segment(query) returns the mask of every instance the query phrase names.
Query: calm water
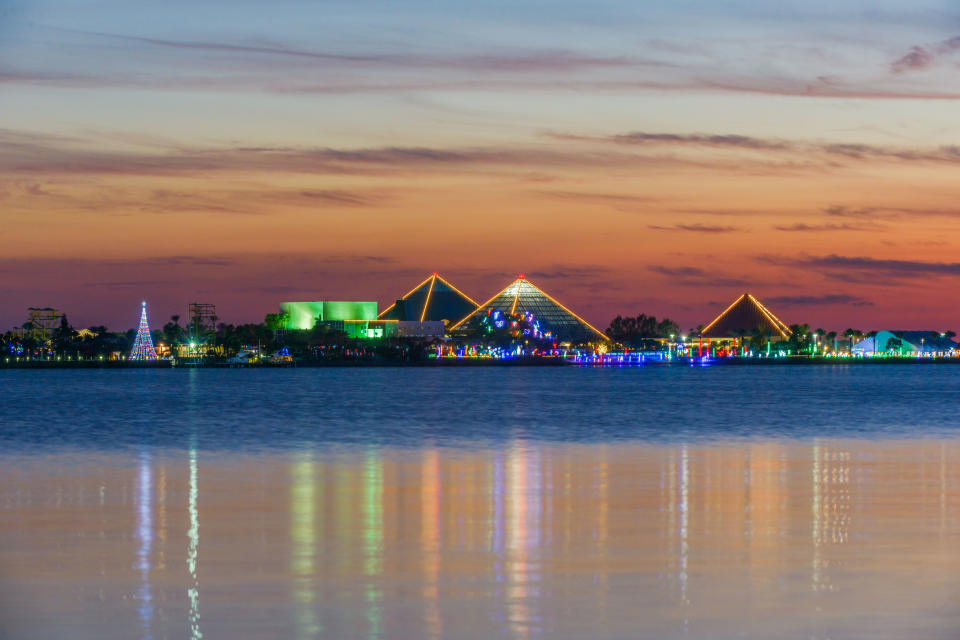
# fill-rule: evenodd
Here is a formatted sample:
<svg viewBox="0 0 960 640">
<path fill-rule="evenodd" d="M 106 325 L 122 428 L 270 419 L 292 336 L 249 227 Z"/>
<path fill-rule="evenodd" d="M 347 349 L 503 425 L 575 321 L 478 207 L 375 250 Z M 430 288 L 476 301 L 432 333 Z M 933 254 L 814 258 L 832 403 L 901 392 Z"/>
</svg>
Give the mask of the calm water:
<svg viewBox="0 0 960 640">
<path fill-rule="evenodd" d="M 960 366 L 916 366 L 687 368 L 676 366 L 623 369 L 347 369 L 159 371 L 0 371 L 0 638 L 335 638 L 955 638 L 960 632 L 960 425 L 957 396 Z"/>
</svg>

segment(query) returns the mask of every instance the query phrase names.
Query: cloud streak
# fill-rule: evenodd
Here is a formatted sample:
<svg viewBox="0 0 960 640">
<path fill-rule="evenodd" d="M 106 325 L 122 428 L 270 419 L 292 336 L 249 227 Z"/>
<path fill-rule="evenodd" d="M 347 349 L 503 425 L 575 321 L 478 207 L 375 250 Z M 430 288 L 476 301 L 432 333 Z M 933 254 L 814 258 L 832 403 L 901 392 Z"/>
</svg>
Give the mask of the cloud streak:
<svg viewBox="0 0 960 640">
<path fill-rule="evenodd" d="M 859 225 L 847 223 L 835 224 L 831 223 L 825 224 L 814 224 L 799 223 L 791 225 L 774 225 L 775 230 L 787 232 L 823 232 L 846 231 L 877 231 L 881 228 L 874 224 L 859 224 Z"/>
<path fill-rule="evenodd" d="M 905 54 L 890 64 L 890 71 L 894 74 L 901 74 L 913 71 L 925 70 L 937 64 L 942 58 L 960 50 L 960 35 L 929 46 L 914 46 Z"/>
<path fill-rule="evenodd" d="M 876 258 L 865 256 L 847 256 L 836 254 L 830 254 L 821 256 L 804 256 L 793 258 L 785 258 L 773 256 L 760 256 L 758 260 L 770 264 L 816 270 L 829 278 L 853 282 L 883 285 L 896 280 L 960 276 L 960 263 L 952 262 L 928 262 L 924 261 Z"/>
<path fill-rule="evenodd" d="M 731 226 L 726 226 L 708 225 L 697 223 L 691 224 L 677 224 L 672 226 L 648 225 L 647 229 L 662 231 L 675 231 L 684 232 L 705 233 L 714 234 L 734 232 L 740 230 L 739 227 Z"/>
<path fill-rule="evenodd" d="M 882 160 L 960 163 L 960 146 L 946 145 L 936 148 L 907 148 L 851 143 L 836 143 L 766 138 L 731 134 L 679 133 L 654 133 L 637 131 L 603 136 L 584 136 L 573 134 L 547 132 L 546 136 L 559 140 L 608 143 L 637 147 L 677 147 L 706 148 L 772 152 L 787 154 L 817 154 L 859 160 Z"/>
<path fill-rule="evenodd" d="M 767 303 L 788 306 L 819 306 L 848 305 L 860 307 L 869 306 L 875 306 L 872 301 L 856 296 L 845 294 L 828 294 L 818 296 L 800 295 L 774 296 L 765 299 Z"/>
</svg>

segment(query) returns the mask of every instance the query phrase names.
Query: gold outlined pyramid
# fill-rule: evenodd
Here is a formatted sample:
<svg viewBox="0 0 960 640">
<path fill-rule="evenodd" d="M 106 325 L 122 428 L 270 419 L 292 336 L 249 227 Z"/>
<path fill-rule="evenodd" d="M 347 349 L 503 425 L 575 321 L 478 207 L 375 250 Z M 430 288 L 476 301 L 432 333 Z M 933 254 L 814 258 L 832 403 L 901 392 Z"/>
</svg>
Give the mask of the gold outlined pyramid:
<svg viewBox="0 0 960 640">
<path fill-rule="evenodd" d="M 783 338 L 787 338 L 792 334 L 791 330 L 750 293 L 744 293 L 701 331 L 701 336 L 709 338 L 720 338 L 749 336 L 755 329 Z"/>
<path fill-rule="evenodd" d="M 379 314 L 378 319 L 385 320 L 436 321 L 440 320 L 452 322 L 458 320 L 477 308 L 477 303 L 435 272 Z"/>
<path fill-rule="evenodd" d="M 517 279 L 450 328 L 452 334 L 467 335 L 476 330 L 489 309 L 496 309 L 506 314 L 530 312 L 545 331 L 551 331 L 560 342 L 586 342 L 609 341 L 609 338 L 582 318 L 540 289 L 521 274 Z"/>
</svg>

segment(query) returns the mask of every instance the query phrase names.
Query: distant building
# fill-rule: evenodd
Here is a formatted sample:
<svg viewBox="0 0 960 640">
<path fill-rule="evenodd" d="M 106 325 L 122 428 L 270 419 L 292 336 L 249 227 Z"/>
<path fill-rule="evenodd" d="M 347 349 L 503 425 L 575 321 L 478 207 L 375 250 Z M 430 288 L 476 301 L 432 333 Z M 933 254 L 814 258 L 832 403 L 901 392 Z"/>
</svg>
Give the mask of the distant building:
<svg viewBox="0 0 960 640">
<path fill-rule="evenodd" d="M 874 336 L 870 336 L 851 346 L 851 354 L 865 356 L 884 355 L 899 356 L 920 354 L 935 355 L 949 355 L 958 351 L 958 343 L 936 331 L 893 331 L 883 330 L 877 332 Z"/>
<path fill-rule="evenodd" d="M 377 321 L 377 302 L 337 301 L 313 301 L 311 302 L 280 302 L 280 311 L 289 315 L 284 327 L 288 330 L 308 330 L 313 328 L 317 322 Z"/>
<path fill-rule="evenodd" d="M 377 339 L 398 337 L 427 338 L 444 337 L 445 327 L 443 321 L 414 321 L 391 319 L 377 319 L 377 302 L 337 301 L 312 301 L 308 302 L 282 302 L 279 309 L 288 316 L 283 329 L 290 330 L 311 330 L 318 324 L 325 325 L 336 331 L 343 331 L 349 338 L 364 339 Z"/>
<path fill-rule="evenodd" d="M 748 339 L 756 335 L 764 336 L 772 342 L 787 340 L 791 335 L 791 330 L 756 298 L 749 293 L 744 293 L 712 321 L 701 330 L 700 336 L 703 340 L 722 341 L 735 339 L 739 345 L 744 338 Z"/>
<path fill-rule="evenodd" d="M 412 321 L 419 322 L 436 321 L 455 322 L 463 318 L 477 308 L 477 303 L 460 291 L 448 281 L 434 273 L 379 314 L 378 318 L 382 320 Z"/>
<path fill-rule="evenodd" d="M 401 320 L 397 322 L 397 333 L 398 337 L 413 338 L 444 338 L 446 324 L 441 320 L 436 320 L 420 322 L 416 321 L 405 321 Z"/>
<path fill-rule="evenodd" d="M 480 305 L 467 316 L 449 328 L 451 334 L 466 337 L 478 331 L 484 318 L 490 310 L 496 310 L 506 315 L 531 313 L 543 330 L 551 332 L 557 342 L 584 343 L 609 342 L 609 338 L 590 324 L 547 294 L 521 275 L 514 281 L 488 301 Z"/>
</svg>

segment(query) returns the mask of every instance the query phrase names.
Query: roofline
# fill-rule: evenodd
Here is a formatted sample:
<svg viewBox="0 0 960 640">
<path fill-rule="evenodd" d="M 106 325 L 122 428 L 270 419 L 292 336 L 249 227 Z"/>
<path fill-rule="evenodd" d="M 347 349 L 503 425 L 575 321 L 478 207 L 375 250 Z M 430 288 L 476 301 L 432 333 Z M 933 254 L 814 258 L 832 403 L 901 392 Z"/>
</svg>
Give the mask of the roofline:
<svg viewBox="0 0 960 640">
<path fill-rule="evenodd" d="M 405 294 L 399 298 L 401 299 L 405 299 L 415 291 L 428 282 L 431 278 L 435 277 L 432 275 L 421 282 Z M 377 319 L 379 319 L 388 312 L 396 306 L 396 302 L 395 302 L 378 314 Z"/>
<path fill-rule="evenodd" d="M 435 272 L 430 279 L 430 286 L 427 292 L 422 311 L 420 319 L 420 322 L 423 322 L 426 316 L 433 289 L 436 283 L 437 278 L 437 274 Z"/>
<path fill-rule="evenodd" d="M 792 332 L 787 325 L 780 320 L 755 297 L 748 292 L 742 294 L 712 321 L 700 331 L 701 336 L 705 334 L 727 314 L 732 309 L 745 298 L 754 303 L 764 317 L 770 322 L 783 338 L 787 338 L 791 336 Z"/>
<path fill-rule="evenodd" d="M 704 334 L 713 326 L 727 313 L 737 304 L 744 298 L 749 294 L 742 294 L 712 321 L 700 331 L 700 334 Z"/>
<path fill-rule="evenodd" d="M 476 309 L 454 325 L 449 328 L 449 332 L 457 329 L 482 309 L 486 307 L 505 291 L 515 284 L 518 284 L 517 294 L 512 309 L 515 309 L 519 293 L 519 284 L 524 282 L 528 284 L 541 294 L 586 326 L 606 342 L 610 342 L 610 338 L 600 331 L 587 321 L 571 310 L 547 293 L 541 289 L 526 277 L 518 277 L 505 287 L 499 291 L 487 301 L 480 305 Z"/>
<path fill-rule="evenodd" d="M 461 291 L 451 283 L 436 272 L 435 272 L 422 281 L 412 289 L 398 299 L 407 299 L 411 294 L 424 285 L 432 279 L 430 292 L 438 279 L 468 301 L 471 304 L 477 307 L 477 303 L 470 297 Z M 396 301 L 378 314 L 377 319 L 381 318 L 396 306 Z M 429 295 L 424 305 L 421 317 L 422 322 L 429 303 Z"/>
<path fill-rule="evenodd" d="M 458 328 L 483 308 L 487 306 L 516 281 L 516 279 L 498 292 L 484 303 L 477 305 L 477 307 L 458 322 L 449 327 L 448 331 L 452 331 Z"/>
<path fill-rule="evenodd" d="M 447 280 L 441 276 L 437 274 L 436 278 L 459 294 L 475 306 L 477 306 L 477 304 L 472 298 L 461 291 L 451 283 Z"/>
<path fill-rule="evenodd" d="M 787 325 L 780 320 L 756 298 L 751 294 L 747 294 L 750 299 L 758 306 L 765 315 L 775 326 L 780 332 L 782 337 L 787 338 L 792 334 L 792 332 Z"/>
</svg>

